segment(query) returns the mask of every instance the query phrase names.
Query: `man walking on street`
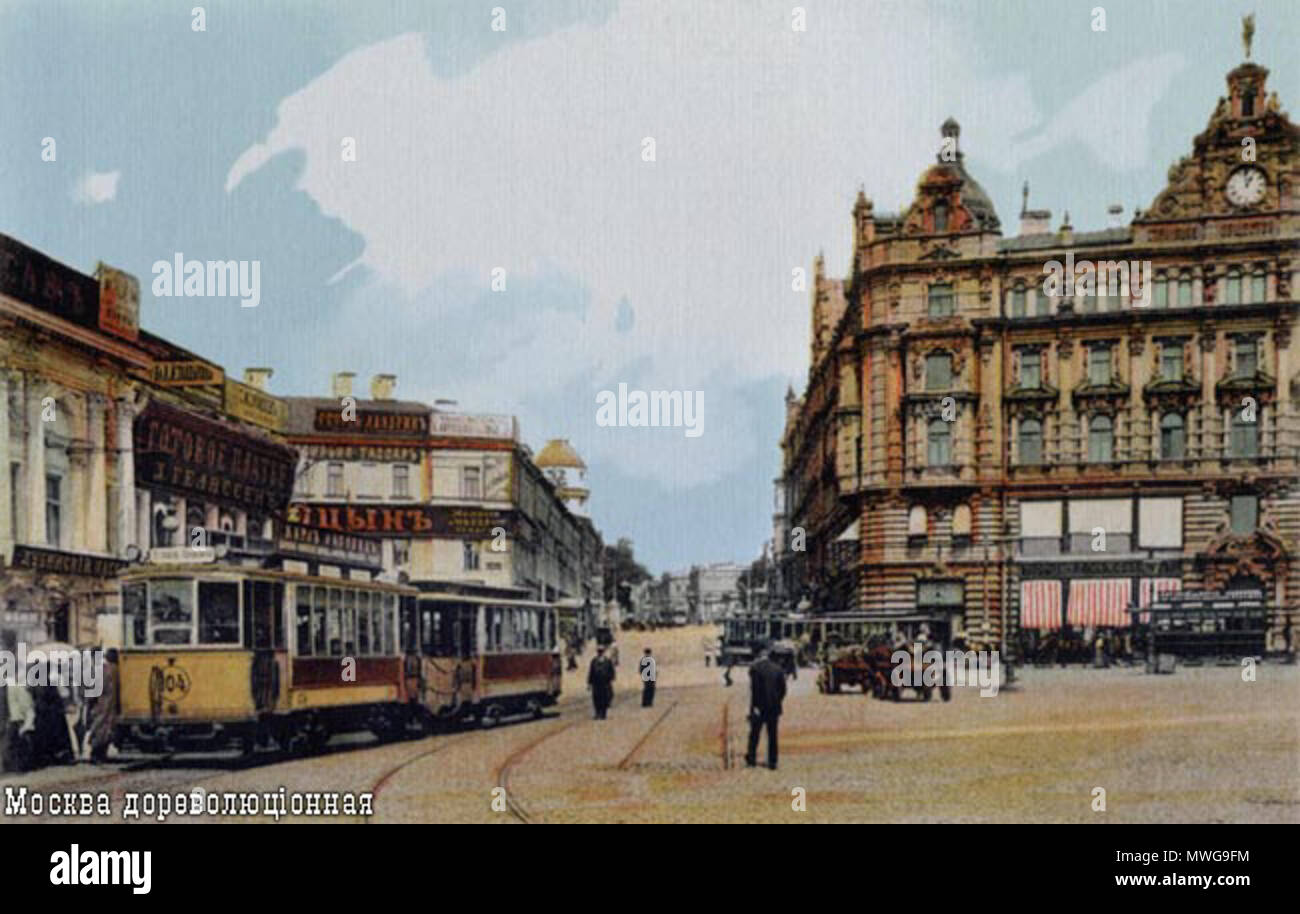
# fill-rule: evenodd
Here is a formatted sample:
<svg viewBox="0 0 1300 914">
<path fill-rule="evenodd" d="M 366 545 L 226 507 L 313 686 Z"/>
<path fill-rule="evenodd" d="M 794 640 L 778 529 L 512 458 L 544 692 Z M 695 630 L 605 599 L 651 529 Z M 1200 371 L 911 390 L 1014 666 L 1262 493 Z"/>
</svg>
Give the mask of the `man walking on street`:
<svg viewBox="0 0 1300 914">
<path fill-rule="evenodd" d="M 756 755 L 760 731 L 765 726 L 767 731 L 767 766 L 774 771 L 777 767 L 778 747 L 777 729 L 779 717 L 782 711 L 782 702 L 786 692 L 785 674 L 779 665 L 772 660 L 770 647 L 765 645 L 763 649 L 763 657 L 750 668 L 751 691 L 750 728 L 747 753 L 745 759 L 747 766 L 754 767 L 757 763 Z"/>
<path fill-rule="evenodd" d="M 651 649 L 647 647 L 640 661 L 640 671 L 643 687 L 641 707 L 653 707 L 656 685 L 656 661 L 651 655 Z"/>
<path fill-rule="evenodd" d="M 603 645 L 599 645 L 595 656 L 591 662 L 587 679 L 588 688 L 592 693 L 592 698 L 595 711 L 595 719 L 605 720 L 613 695 L 613 683 L 615 676 L 614 666 L 605 653 L 606 649 Z"/>
</svg>

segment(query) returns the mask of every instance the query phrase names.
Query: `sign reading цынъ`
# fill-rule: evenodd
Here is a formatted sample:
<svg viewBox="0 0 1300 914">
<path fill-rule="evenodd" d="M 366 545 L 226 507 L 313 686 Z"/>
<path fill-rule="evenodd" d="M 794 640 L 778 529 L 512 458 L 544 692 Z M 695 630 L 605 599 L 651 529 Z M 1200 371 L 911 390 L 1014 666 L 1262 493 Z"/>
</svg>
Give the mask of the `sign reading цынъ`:
<svg viewBox="0 0 1300 914">
<path fill-rule="evenodd" d="M 354 534 L 384 534 L 410 537 L 492 539 L 495 528 L 502 528 L 509 533 L 515 529 L 514 512 L 474 507 L 418 504 L 398 506 L 313 503 L 295 503 L 290 505 L 287 518 L 290 524 Z"/>
</svg>

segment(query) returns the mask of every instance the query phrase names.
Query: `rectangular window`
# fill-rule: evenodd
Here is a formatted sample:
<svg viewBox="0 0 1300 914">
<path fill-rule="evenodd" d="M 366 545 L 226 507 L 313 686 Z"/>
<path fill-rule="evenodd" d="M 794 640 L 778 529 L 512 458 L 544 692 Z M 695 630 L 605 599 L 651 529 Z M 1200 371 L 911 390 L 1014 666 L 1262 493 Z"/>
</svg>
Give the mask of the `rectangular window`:
<svg viewBox="0 0 1300 914">
<path fill-rule="evenodd" d="M 930 285 L 928 291 L 928 315 L 933 318 L 950 317 L 954 312 L 954 295 L 952 283 L 936 283 Z"/>
<path fill-rule="evenodd" d="M 1089 383 L 1093 385 L 1106 385 L 1112 382 L 1112 358 L 1110 348 L 1106 346 L 1096 346 L 1089 350 L 1088 370 L 1089 374 Z"/>
<path fill-rule="evenodd" d="M 342 628 L 343 634 L 343 656 L 354 656 L 356 652 L 356 591 L 349 589 L 343 591 L 344 605 Z"/>
<path fill-rule="evenodd" d="M 1184 276 L 1179 279 L 1178 284 L 1178 307 L 1191 307 L 1193 286 L 1192 279 L 1188 276 Z"/>
<path fill-rule="evenodd" d="M 18 495 L 22 490 L 21 485 L 22 479 L 21 472 L 22 468 L 20 463 L 15 462 L 10 465 L 11 502 L 10 513 L 11 537 L 15 540 L 20 540 L 25 537 L 20 536 L 19 523 L 19 507 L 21 500 Z M 0 409 L 8 407 L 0 404 Z"/>
<path fill-rule="evenodd" d="M 1234 534 L 1249 534 L 1254 533 L 1258 525 L 1258 514 L 1259 500 L 1257 495 L 1234 495 L 1231 499 L 1231 529 Z"/>
<path fill-rule="evenodd" d="M 1247 421 L 1240 411 L 1234 411 L 1231 428 L 1231 456 L 1239 458 L 1252 458 L 1259 455 L 1258 425 L 1257 421 Z"/>
<path fill-rule="evenodd" d="M 463 570 L 469 571 L 478 570 L 479 566 L 479 554 L 476 543 L 470 541 L 463 541 Z"/>
<path fill-rule="evenodd" d="M 1169 295 L 1168 280 L 1162 277 L 1155 280 L 1153 288 L 1153 306 L 1159 308 L 1164 308 L 1168 307 L 1169 301 Z"/>
<path fill-rule="evenodd" d="M 1042 383 L 1041 362 L 1042 356 L 1040 350 L 1026 350 L 1021 353 L 1020 368 L 1020 387 L 1027 389 L 1039 389 Z"/>
<path fill-rule="evenodd" d="M 402 464 L 395 464 L 393 467 L 393 478 L 392 495 L 395 497 L 409 497 L 409 466 Z"/>
<path fill-rule="evenodd" d="M 360 655 L 369 655 L 371 651 L 370 593 L 363 591 L 356 594 L 357 626 L 357 650 Z"/>
<path fill-rule="evenodd" d="M 1139 514 L 1140 548 L 1181 548 L 1183 544 L 1182 535 L 1183 502 L 1181 498 L 1160 497 L 1162 498 L 1140 498 L 1139 503 Z"/>
<path fill-rule="evenodd" d="M 409 565 L 410 561 L 411 545 L 411 539 L 392 539 L 393 564 L 398 567 Z"/>
<path fill-rule="evenodd" d="M 326 495 L 332 497 L 341 497 L 345 494 L 344 489 L 343 475 L 344 471 L 342 463 L 329 463 L 327 469 L 327 488 Z"/>
<path fill-rule="evenodd" d="M 462 473 L 461 498 L 476 499 L 481 498 L 481 469 L 477 467 L 463 467 Z"/>
<path fill-rule="evenodd" d="M 1161 363 L 1161 376 L 1164 381 L 1180 381 L 1183 377 L 1183 364 L 1184 356 L 1182 344 L 1166 343 L 1161 345 L 1160 353 Z"/>
<path fill-rule="evenodd" d="M 46 476 L 46 543 L 53 547 L 58 547 L 60 543 L 61 497 L 61 476 L 51 474 Z"/>
<path fill-rule="evenodd" d="M 149 583 L 149 615 L 150 643 L 158 645 L 187 645 L 193 642 L 194 601 L 193 590 L 193 581 L 189 579 L 156 579 Z"/>
<path fill-rule="evenodd" d="M 330 656 L 337 657 L 343 656 L 343 605 L 342 592 L 336 588 L 329 588 L 329 603 L 327 638 Z"/>
<path fill-rule="evenodd" d="M 1026 289 L 1019 287 L 1012 291 L 1012 317 L 1025 317 L 1027 304 L 1026 297 Z"/>
<path fill-rule="evenodd" d="M 239 588 L 236 582 L 198 581 L 198 607 L 199 635 L 198 640 L 200 644 L 238 644 L 240 640 L 239 615 Z"/>
<path fill-rule="evenodd" d="M 1227 304 L 1241 304 L 1242 281 L 1239 273 L 1232 273 L 1227 276 L 1225 283 L 1225 289 L 1224 302 Z"/>
<path fill-rule="evenodd" d="M 1261 303 L 1266 301 L 1266 276 L 1262 273 L 1252 274 L 1250 289 L 1250 301 L 1253 303 Z"/>
<path fill-rule="evenodd" d="M 136 583 L 122 586 L 123 621 L 128 647 L 143 647 L 147 644 L 146 587 L 145 583 Z"/>
<path fill-rule="evenodd" d="M 951 386 L 952 376 L 952 359 L 950 355 L 944 354 L 932 354 L 926 358 L 926 390 L 946 390 Z"/>
<path fill-rule="evenodd" d="M 1051 314 L 1052 306 L 1052 301 L 1050 297 L 1043 293 L 1041 289 L 1035 292 L 1036 312 L 1037 316 L 1047 316 Z"/>
<path fill-rule="evenodd" d="M 328 646 L 326 642 L 328 602 L 327 590 L 322 587 L 314 587 L 313 592 L 313 652 L 315 656 L 328 656 Z"/>
<path fill-rule="evenodd" d="M 313 644 L 311 625 L 312 616 L 311 587 L 304 585 L 297 585 L 295 589 L 296 607 L 296 647 L 298 656 L 311 656 Z"/>
<path fill-rule="evenodd" d="M 397 654 L 396 641 L 395 617 L 396 611 L 396 597 L 392 594 L 383 594 L 383 635 L 384 653 L 391 656 Z"/>
<path fill-rule="evenodd" d="M 1254 338 L 1236 340 L 1235 347 L 1235 377 L 1242 378 L 1252 377 L 1257 373 L 1258 365 L 1257 351 L 1258 347 Z"/>
</svg>

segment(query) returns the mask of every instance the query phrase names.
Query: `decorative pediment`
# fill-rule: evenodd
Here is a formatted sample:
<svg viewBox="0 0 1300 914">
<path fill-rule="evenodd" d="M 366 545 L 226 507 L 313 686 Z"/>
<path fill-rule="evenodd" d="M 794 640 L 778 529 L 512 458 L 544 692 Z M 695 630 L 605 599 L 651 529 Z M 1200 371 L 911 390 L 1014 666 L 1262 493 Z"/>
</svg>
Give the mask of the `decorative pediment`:
<svg viewBox="0 0 1300 914">
<path fill-rule="evenodd" d="M 919 258 L 922 261 L 944 261 L 961 258 L 960 253 L 944 245 L 937 245 Z"/>
</svg>

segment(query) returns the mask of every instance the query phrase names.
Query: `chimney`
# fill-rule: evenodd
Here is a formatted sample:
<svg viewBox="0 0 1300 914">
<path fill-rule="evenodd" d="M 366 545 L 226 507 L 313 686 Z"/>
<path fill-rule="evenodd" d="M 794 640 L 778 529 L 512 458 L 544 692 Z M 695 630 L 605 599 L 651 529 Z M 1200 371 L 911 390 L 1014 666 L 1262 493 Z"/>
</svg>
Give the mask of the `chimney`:
<svg viewBox="0 0 1300 914">
<path fill-rule="evenodd" d="M 1108 227 L 1113 228 L 1123 228 L 1123 219 L 1122 215 L 1123 211 L 1122 204 L 1112 204 L 1107 208 L 1108 218 Z"/>
<path fill-rule="evenodd" d="M 346 397 L 352 395 L 352 380 L 356 375 L 351 372 L 337 372 L 332 377 L 332 395 L 336 398 Z"/>
<path fill-rule="evenodd" d="M 378 374 L 373 376 L 371 383 L 371 397 L 375 400 L 391 400 L 393 397 L 393 390 L 396 384 L 397 379 L 396 375 L 390 374 Z"/>
<path fill-rule="evenodd" d="M 273 374 L 273 370 L 268 367 L 245 367 L 243 376 L 244 383 L 260 391 L 267 391 L 267 383 Z"/>
</svg>

